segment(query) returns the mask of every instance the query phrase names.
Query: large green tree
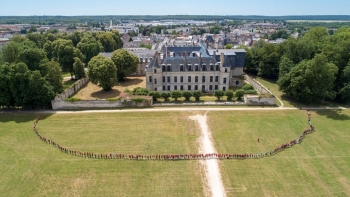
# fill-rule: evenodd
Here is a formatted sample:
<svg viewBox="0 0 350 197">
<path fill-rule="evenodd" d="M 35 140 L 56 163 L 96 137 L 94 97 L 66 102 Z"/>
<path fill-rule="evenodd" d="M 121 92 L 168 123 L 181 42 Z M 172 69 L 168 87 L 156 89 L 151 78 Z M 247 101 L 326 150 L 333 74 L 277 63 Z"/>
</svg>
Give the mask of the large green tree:
<svg viewBox="0 0 350 197">
<path fill-rule="evenodd" d="M 333 90 L 337 72 L 338 72 L 338 68 L 333 64 L 327 62 L 326 56 L 322 54 L 318 54 L 311 60 L 304 60 L 294 67 L 291 70 L 288 74 L 286 74 L 278 80 L 278 84 L 283 92 L 292 97 L 300 101 L 307 103 L 319 103 L 323 102 L 327 99 L 334 99 L 336 94 L 334 90 Z"/>
<path fill-rule="evenodd" d="M 47 61 L 46 63 L 45 61 L 45 66 L 47 70 L 47 71 L 44 77 L 50 84 L 53 88 L 53 91 L 58 94 L 62 92 L 63 91 L 63 87 L 62 80 L 63 80 L 61 67 L 60 66 L 58 62 L 52 61 Z"/>
<path fill-rule="evenodd" d="M 58 61 L 63 71 L 69 71 L 71 75 L 71 77 L 73 77 L 74 71 L 73 67 L 74 61 L 74 57 L 82 58 L 82 55 L 80 51 L 74 47 L 72 41 L 63 39 L 57 39 L 59 40 L 55 40 L 52 44 L 53 54 L 53 59 L 54 61 Z"/>
<path fill-rule="evenodd" d="M 123 80 L 126 75 L 129 75 L 137 71 L 138 63 L 139 65 L 139 60 L 137 56 L 132 54 L 125 50 L 121 49 L 120 49 L 113 52 L 111 58 L 117 68 L 117 76 L 118 80 Z"/>
<path fill-rule="evenodd" d="M 91 35 L 89 34 L 85 34 L 83 38 L 81 40 L 77 45 L 77 47 L 81 52 L 83 55 L 83 59 L 86 64 L 91 60 L 91 58 L 99 54 L 99 53 L 103 48 L 101 44 Z"/>
<path fill-rule="evenodd" d="M 98 86 L 103 88 L 103 90 L 111 90 L 111 89 L 114 85 L 117 79 L 116 77 L 117 75 L 117 69 L 115 65 L 112 60 L 108 58 L 101 55 L 96 55 L 98 56 L 93 57 L 88 64 L 88 75 L 92 83 L 98 85 Z"/>
</svg>

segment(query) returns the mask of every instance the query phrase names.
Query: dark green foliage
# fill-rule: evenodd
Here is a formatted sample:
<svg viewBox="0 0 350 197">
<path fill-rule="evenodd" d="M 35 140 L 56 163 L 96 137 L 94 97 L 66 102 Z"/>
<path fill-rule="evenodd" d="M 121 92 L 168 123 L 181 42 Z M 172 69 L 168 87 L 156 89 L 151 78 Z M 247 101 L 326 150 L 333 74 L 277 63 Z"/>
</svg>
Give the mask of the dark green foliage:
<svg viewBox="0 0 350 197">
<path fill-rule="evenodd" d="M 47 71 L 44 77 L 50 83 L 53 88 L 53 91 L 58 94 L 59 92 L 60 94 L 63 90 L 62 77 L 62 72 L 58 62 L 51 61 L 47 61 L 44 65 L 46 66 L 46 71 Z"/>
<path fill-rule="evenodd" d="M 157 101 L 157 99 L 161 97 L 160 93 L 156 91 L 150 91 L 152 92 L 148 92 L 150 93 L 147 95 L 152 96 L 153 100 L 153 101 Z"/>
<path fill-rule="evenodd" d="M 163 91 L 165 92 L 161 92 L 161 97 L 162 97 L 166 100 L 164 101 L 169 101 L 170 96 L 171 98 L 171 93 L 167 91 Z"/>
<path fill-rule="evenodd" d="M 193 96 L 192 92 L 188 91 L 183 91 L 182 94 L 183 97 L 185 97 L 185 100 L 188 101 L 191 99 L 189 98 Z"/>
<path fill-rule="evenodd" d="M 245 91 L 242 89 L 238 89 L 240 90 L 236 90 L 235 95 L 237 98 L 237 100 L 242 100 L 243 95 L 244 97 Z"/>
<path fill-rule="evenodd" d="M 245 93 L 243 94 L 250 94 L 254 95 L 258 94 L 256 90 L 252 89 L 254 90 L 249 89 L 251 90 L 245 90 Z"/>
<path fill-rule="evenodd" d="M 182 97 L 182 95 L 181 91 L 177 90 L 173 90 L 172 92 L 171 90 L 171 97 L 175 99 L 176 102 L 178 98 Z"/>
<path fill-rule="evenodd" d="M 99 54 L 103 47 L 102 46 L 91 34 L 85 34 L 79 43 L 78 43 L 76 47 L 80 50 L 83 56 L 84 63 L 87 64 L 91 59 L 93 57 Z"/>
<path fill-rule="evenodd" d="M 148 95 L 149 94 L 149 90 L 145 88 L 137 87 L 133 89 L 133 95 Z"/>
<path fill-rule="evenodd" d="M 117 68 L 117 76 L 118 80 L 124 80 L 124 77 L 133 73 L 137 71 L 138 63 L 139 65 L 139 60 L 137 56 L 128 52 L 128 51 L 121 49 L 117 49 L 119 50 L 114 51 L 111 57 L 112 61 L 113 61 Z"/>
<path fill-rule="evenodd" d="M 323 55 L 317 55 L 311 60 L 305 60 L 300 63 L 291 69 L 291 71 L 278 80 L 279 88 L 288 95 L 300 101 L 307 103 L 320 103 L 327 99 L 334 99 L 336 95 L 333 89 L 336 76 L 338 69 L 335 65 L 331 63 L 327 63 L 327 58 Z"/>
<path fill-rule="evenodd" d="M 232 90 L 229 90 L 225 91 L 225 96 L 227 96 L 227 100 L 230 101 L 232 100 L 234 96 L 234 92 Z"/>
<path fill-rule="evenodd" d="M 98 56 L 93 57 L 88 64 L 88 75 L 92 83 L 98 85 L 98 86 L 104 88 L 102 89 L 106 91 L 111 90 L 111 89 L 114 85 L 117 79 L 116 80 L 117 69 L 112 60 L 108 58 L 101 55 L 96 55 Z"/>
<path fill-rule="evenodd" d="M 198 100 L 199 102 L 201 95 L 202 97 L 202 93 L 203 94 L 201 90 L 198 90 L 193 92 L 193 96 L 197 102 Z"/>
<path fill-rule="evenodd" d="M 214 94 L 215 98 L 216 96 L 218 101 L 219 100 L 225 95 L 225 92 L 222 90 L 215 90 Z"/>
<path fill-rule="evenodd" d="M 246 84 L 241 88 L 244 90 L 254 90 L 254 87 L 250 84 Z"/>
<path fill-rule="evenodd" d="M 80 59 L 75 57 L 74 59 L 75 61 L 73 65 L 74 72 L 75 78 L 76 79 L 80 79 L 86 76 L 86 75 L 83 62 L 82 63 Z"/>
</svg>

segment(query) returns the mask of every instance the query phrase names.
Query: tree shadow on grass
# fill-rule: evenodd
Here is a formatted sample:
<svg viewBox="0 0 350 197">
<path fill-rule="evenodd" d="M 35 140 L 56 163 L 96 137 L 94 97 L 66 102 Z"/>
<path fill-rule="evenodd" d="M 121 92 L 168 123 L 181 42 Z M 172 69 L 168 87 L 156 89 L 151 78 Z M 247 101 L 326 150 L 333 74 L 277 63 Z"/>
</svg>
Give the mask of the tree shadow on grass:
<svg viewBox="0 0 350 197">
<path fill-rule="evenodd" d="M 328 118 L 335 120 L 342 120 L 340 121 L 346 120 L 350 120 L 350 116 L 347 115 L 341 112 L 344 110 L 317 110 L 315 111 L 318 115 L 322 116 L 326 116 Z"/>
<path fill-rule="evenodd" d="M 100 99 L 114 98 L 120 95 L 121 92 L 120 91 L 116 89 L 111 89 L 113 90 L 106 91 L 102 90 L 95 92 L 91 93 L 91 97 L 97 98 Z"/>
<path fill-rule="evenodd" d="M 126 78 L 122 81 L 115 82 L 117 83 L 115 85 L 123 87 L 127 87 L 141 84 L 143 81 L 143 80 L 135 78 L 131 79 L 130 78 Z"/>
<path fill-rule="evenodd" d="M 41 112 L 37 110 L 36 111 L 26 110 L 0 110 L 0 123 L 4 123 L 13 121 L 17 123 L 32 122 L 34 122 L 39 116 L 40 118 L 40 120 L 44 120 L 48 118 L 54 114 L 52 113 L 47 113 Z"/>
</svg>

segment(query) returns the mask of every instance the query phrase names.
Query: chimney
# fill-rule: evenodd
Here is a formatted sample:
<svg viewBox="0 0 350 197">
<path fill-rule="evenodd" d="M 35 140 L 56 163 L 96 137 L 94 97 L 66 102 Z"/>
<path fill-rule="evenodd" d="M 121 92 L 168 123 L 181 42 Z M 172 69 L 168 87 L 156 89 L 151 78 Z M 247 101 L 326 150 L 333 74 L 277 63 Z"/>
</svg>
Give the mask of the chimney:
<svg viewBox="0 0 350 197">
<path fill-rule="evenodd" d="M 202 63 L 202 53 L 200 51 L 199 58 L 199 64 L 201 67 Z"/>
<path fill-rule="evenodd" d="M 161 64 L 161 54 L 162 53 L 158 52 L 158 57 L 157 55 L 158 63 L 159 64 Z"/>
<path fill-rule="evenodd" d="M 225 56 L 223 52 L 222 52 L 220 56 L 220 65 L 222 66 L 224 64 L 224 60 Z"/>
<path fill-rule="evenodd" d="M 206 49 L 207 51 L 209 46 L 207 45 L 209 45 L 207 40 L 206 43 Z"/>
<path fill-rule="evenodd" d="M 216 60 L 216 51 L 213 51 L 213 55 L 215 60 Z"/>
<path fill-rule="evenodd" d="M 183 52 L 184 59 L 185 63 L 184 66 L 187 66 L 187 53 L 185 52 Z"/>
<path fill-rule="evenodd" d="M 170 57 L 170 51 L 167 51 L 167 56 L 165 57 Z"/>
</svg>

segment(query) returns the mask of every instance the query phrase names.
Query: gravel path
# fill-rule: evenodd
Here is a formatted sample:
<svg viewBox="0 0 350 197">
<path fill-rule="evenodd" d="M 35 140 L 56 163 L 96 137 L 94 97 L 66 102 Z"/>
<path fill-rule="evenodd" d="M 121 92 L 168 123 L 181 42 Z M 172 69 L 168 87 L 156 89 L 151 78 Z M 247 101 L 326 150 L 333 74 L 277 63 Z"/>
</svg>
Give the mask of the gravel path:
<svg viewBox="0 0 350 197">
<path fill-rule="evenodd" d="M 217 197 L 221 197 L 226 196 L 225 191 L 221 177 L 220 170 L 218 163 L 219 162 L 215 159 L 211 160 L 207 160 L 201 161 L 201 164 L 204 165 L 205 169 L 207 184 L 212 195 L 212 196 Z M 216 151 L 213 145 L 210 131 L 209 131 L 207 123 L 207 119 L 206 114 L 204 116 L 198 115 L 188 117 L 192 120 L 197 121 L 201 129 L 202 133 L 202 135 L 200 141 L 200 150 L 199 152 L 204 154 L 211 153 L 216 153 Z"/>
</svg>

